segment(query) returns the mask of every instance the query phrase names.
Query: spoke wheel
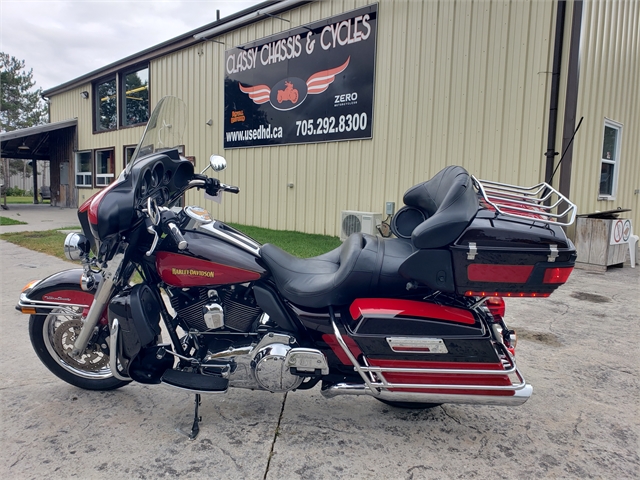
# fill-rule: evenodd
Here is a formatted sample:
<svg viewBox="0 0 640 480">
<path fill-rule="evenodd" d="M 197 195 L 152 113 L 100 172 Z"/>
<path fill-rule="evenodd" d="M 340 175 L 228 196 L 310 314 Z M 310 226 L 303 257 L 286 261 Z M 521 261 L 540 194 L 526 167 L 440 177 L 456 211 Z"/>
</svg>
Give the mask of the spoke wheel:
<svg viewBox="0 0 640 480">
<path fill-rule="evenodd" d="M 119 380 L 112 375 L 109 365 L 109 356 L 99 343 L 91 343 L 79 358 L 70 355 L 75 341 L 83 325 L 82 309 L 73 307 L 61 307 L 53 310 L 48 315 L 31 315 L 29 325 L 31 341 L 38 356 L 48 369 L 57 376 L 68 383 L 84 389 L 95 390 L 111 390 L 125 385 L 129 382 Z"/>
</svg>

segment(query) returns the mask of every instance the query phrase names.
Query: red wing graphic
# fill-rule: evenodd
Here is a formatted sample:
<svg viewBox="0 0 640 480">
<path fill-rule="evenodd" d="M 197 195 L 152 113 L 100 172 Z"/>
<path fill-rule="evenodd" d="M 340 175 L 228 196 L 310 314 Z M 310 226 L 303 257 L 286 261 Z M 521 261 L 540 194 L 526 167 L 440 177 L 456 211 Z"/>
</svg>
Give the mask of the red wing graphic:
<svg viewBox="0 0 640 480">
<path fill-rule="evenodd" d="M 239 87 L 242 92 L 248 94 L 251 99 L 257 104 L 261 104 L 265 103 L 269 101 L 271 92 L 270 88 L 266 85 L 259 85 L 252 87 L 245 87 L 241 84 L 239 84 Z"/>
<path fill-rule="evenodd" d="M 328 70 L 324 70 L 316 73 L 309 77 L 307 81 L 308 94 L 318 94 L 326 91 L 329 85 L 335 80 L 335 76 L 345 70 L 349 64 L 350 58 L 349 56 L 345 63 L 338 67 Z"/>
</svg>

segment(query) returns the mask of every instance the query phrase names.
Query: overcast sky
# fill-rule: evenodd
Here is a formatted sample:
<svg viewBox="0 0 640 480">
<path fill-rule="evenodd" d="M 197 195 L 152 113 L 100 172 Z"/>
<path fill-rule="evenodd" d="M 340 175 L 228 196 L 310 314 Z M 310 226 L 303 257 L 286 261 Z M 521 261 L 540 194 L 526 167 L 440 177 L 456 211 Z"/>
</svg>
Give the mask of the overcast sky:
<svg viewBox="0 0 640 480">
<path fill-rule="evenodd" d="M 70 1 L 48 0 L 0 0 L 0 50 L 26 62 L 27 69 L 32 68 L 37 87 L 49 89 L 135 53 L 215 21 L 217 8 L 221 11 L 221 18 L 261 2 L 257 0 L 151 0 L 126 1 L 116 0 L 104 1 L 84 0 Z"/>
</svg>

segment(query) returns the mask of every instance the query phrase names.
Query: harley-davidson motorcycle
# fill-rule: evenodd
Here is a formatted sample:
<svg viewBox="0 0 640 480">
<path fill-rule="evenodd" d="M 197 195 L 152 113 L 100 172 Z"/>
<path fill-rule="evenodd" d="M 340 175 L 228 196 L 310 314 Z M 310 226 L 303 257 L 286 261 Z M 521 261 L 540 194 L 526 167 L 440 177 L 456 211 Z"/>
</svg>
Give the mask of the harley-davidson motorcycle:
<svg viewBox="0 0 640 480">
<path fill-rule="evenodd" d="M 567 280 L 576 261 L 575 248 L 561 227 L 574 221 L 576 206 L 546 183 L 527 188 L 476 179 L 459 166 L 449 166 L 430 179 L 407 190 L 404 205 L 391 220 L 394 239 L 354 232 L 339 248 L 314 258 L 298 259 L 272 244 L 262 245 L 196 206 L 177 207 L 187 189 L 202 189 L 207 197 L 217 198 L 224 192 L 239 193 L 239 189 L 194 171 L 194 165 L 177 151 L 186 122 L 186 106 L 177 97 L 164 97 L 156 107 L 131 162 L 115 182 L 83 203 L 77 211 L 83 232 L 68 235 L 63 246 L 69 259 L 82 261 L 83 267 L 64 271 L 26 285 L 16 308 L 29 316 L 30 339 L 39 358 L 57 377 L 80 388 L 94 390 L 117 389 L 132 381 L 148 384 L 164 384 L 195 393 L 195 415 L 190 437 L 195 438 L 199 429 L 198 407 L 203 393 L 225 393 L 229 387 L 282 392 L 320 387 L 322 396 L 367 395 L 397 407 L 429 408 L 446 402 L 511 406 L 523 404 L 533 392 L 515 362 L 516 333 L 505 325 L 505 297 L 546 297 Z M 226 165 L 225 158 L 213 155 L 207 168 L 220 172 Z"/>
</svg>

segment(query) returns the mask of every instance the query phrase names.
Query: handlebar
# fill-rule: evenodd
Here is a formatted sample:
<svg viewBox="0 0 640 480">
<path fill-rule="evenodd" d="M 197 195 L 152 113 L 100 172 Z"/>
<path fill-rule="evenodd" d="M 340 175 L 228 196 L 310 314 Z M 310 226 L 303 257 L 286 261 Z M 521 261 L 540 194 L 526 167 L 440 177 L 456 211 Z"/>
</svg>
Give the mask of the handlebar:
<svg viewBox="0 0 640 480">
<path fill-rule="evenodd" d="M 188 244 L 176 224 L 172 220 L 166 224 L 168 228 L 169 233 L 173 238 L 178 247 L 179 250 L 184 250 L 187 248 Z"/>
</svg>

